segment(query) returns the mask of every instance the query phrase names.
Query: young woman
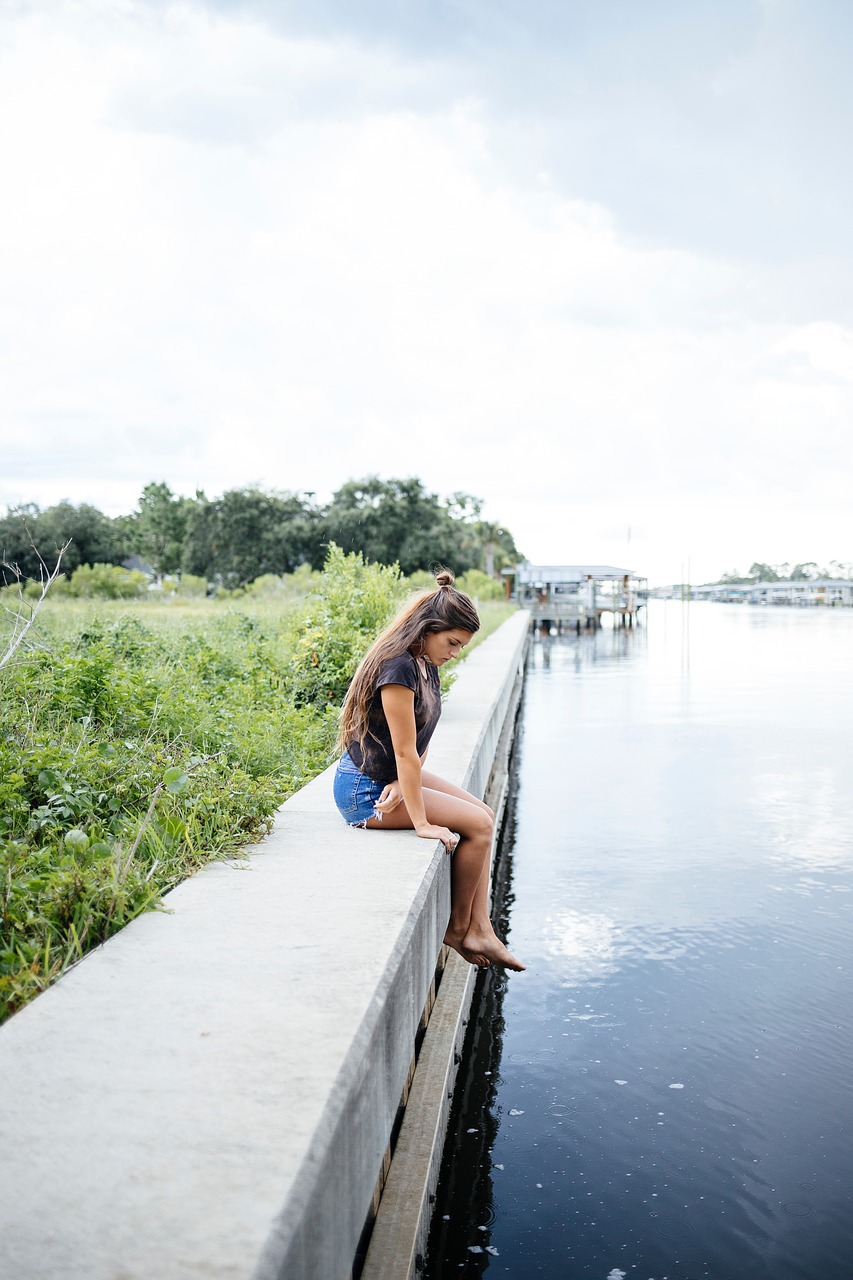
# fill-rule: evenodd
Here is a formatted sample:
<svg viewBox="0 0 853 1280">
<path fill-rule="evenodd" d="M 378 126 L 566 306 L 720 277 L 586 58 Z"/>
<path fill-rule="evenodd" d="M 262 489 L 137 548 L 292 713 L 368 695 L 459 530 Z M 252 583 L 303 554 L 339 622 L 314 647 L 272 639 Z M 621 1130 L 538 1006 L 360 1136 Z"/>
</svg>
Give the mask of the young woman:
<svg viewBox="0 0 853 1280">
<path fill-rule="evenodd" d="M 472 601 L 453 587 L 454 576 L 448 569 L 436 574 L 438 587 L 408 603 L 373 644 L 357 670 L 344 703 L 339 744 L 343 753 L 335 776 L 334 795 L 341 814 L 351 826 L 378 829 L 412 828 L 424 839 L 442 841 L 453 858 L 451 877 L 451 915 L 444 941 L 472 964 L 483 968 L 495 962 L 516 971 L 525 969 L 494 933 L 488 910 L 490 860 L 495 815 L 483 801 L 423 768 L 428 747 L 441 711 L 438 667 L 458 655 L 481 625 Z"/>
</svg>

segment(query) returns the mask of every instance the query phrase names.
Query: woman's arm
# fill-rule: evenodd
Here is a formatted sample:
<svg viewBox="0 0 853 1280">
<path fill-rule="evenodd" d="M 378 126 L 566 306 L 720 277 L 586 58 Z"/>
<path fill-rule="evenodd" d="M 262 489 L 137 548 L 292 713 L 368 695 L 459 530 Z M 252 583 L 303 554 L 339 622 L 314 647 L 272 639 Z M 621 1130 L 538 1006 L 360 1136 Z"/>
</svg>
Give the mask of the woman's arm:
<svg viewBox="0 0 853 1280">
<path fill-rule="evenodd" d="M 399 806 L 403 798 L 399 781 L 395 778 L 385 786 L 385 787 L 374 807 L 384 813 L 389 813 Z M 428 751 L 424 751 L 419 757 L 422 768 L 425 764 Z"/>
<path fill-rule="evenodd" d="M 414 710 L 414 691 L 403 685 L 385 685 L 381 690 L 382 707 L 388 725 L 397 765 L 397 776 L 408 812 L 416 831 L 427 824 L 421 786 L 421 764 L 416 747 L 417 733 Z"/>
<path fill-rule="evenodd" d="M 450 852 L 458 838 L 446 828 L 433 825 L 428 822 L 425 811 L 421 779 L 421 760 L 417 752 L 417 733 L 414 710 L 414 692 L 405 685 L 384 685 L 380 690 L 382 706 L 388 725 L 397 765 L 397 778 L 408 813 L 417 834 L 426 838 L 441 839 Z"/>
</svg>

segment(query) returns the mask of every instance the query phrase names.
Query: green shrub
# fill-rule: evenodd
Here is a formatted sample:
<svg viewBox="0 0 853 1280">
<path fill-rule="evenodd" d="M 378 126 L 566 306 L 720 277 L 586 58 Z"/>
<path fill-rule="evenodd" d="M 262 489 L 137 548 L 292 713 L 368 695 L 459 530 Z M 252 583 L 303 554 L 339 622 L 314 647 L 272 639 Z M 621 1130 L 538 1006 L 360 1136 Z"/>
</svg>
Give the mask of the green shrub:
<svg viewBox="0 0 853 1280">
<path fill-rule="evenodd" d="M 361 658 L 381 628 L 387 624 L 406 594 L 407 586 L 396 565 L 389 567 L 366 563 L 359 552 L 347 554 L 331 543 L 318 589 L 293 618 L 289 630 L 291 656 L 288 664 L 287 689 L 296 706 L 338 707 Z"/>
<path fill-rule="evenodd" d="M 116 565 L 95 564 L 79 566 L 72 575 L 68 587 L 70 595 L 83 598 L 126 599 L 143 596 L 147 592 L 149 580 L 145 574 L 137 570 L 128 570 Z"/>
<path fill-rule="evenodd" d="M 10 603 L 13 599 L 20 603 L 21 599 L 30 602 L 38 601 L 43 594 L 44 586 L 43 581 L 36 579 L 29 579 L 20 585 L 3 588 L 0 592 L 0 598 Z M 59 574 L 50 587 L 51 596 L 60 596 L 70 594 L 68 580 L 65 574 Z"/>
<path fill-rule="evenodd" d="M 456 581 L 457 588 L 472 598 L 481 602 L 505 600 L 505 589 L 503 583 L 491 577 L 481 570 L 474 568 L 461 575 Z M 407 585 L 413 591 L 431 590 L 435 588 L 435 576 L 425 571 L 420 571 L 407 576 Z"/>
<path fill-rule="evenodd" d="M 321 574 L 312 568 L 308 563 L 299 565 L 292 573 L 284 576 L 284 581 L 292 592 L 303 595 L 311 591 L 317 590 L 321 580 Z"/>
<path fill-rule="evenodd" d="M 434 590 L 436 586 L 435 576 L 431 573 L 424 570 L 411 573 L 407 576 L 406 581 L 408 587 L 411 592 L 418 592 L 428 590 Z"/>
<path fill-rule="evenodd" d="M 205 578 L 187 573 L 181 575 L 176 584 L 175 590 L 177 595 L 184 597 L 201 598 L 207 595 L 208 584 Z"/>
<path fill-rule="evenodd" d="M 505 600 L 506 596 L 504 584 L 491 577 L 481 570 L 475 568 L 468 571 L 459 578 L 456 584 L 459 589 L 478 602 Z"/>
<path fill-rule="evenodd" d="M 264 596 L 277 594 L 286 589 L 285 576 L 270 573 L 259 576 L 246 586 L 246 593 L 252 596 Z"/>
<path fill-rule="evenodd" d="M 293 573 L 280 575 L 268 573 L 257 578 L 245 588 L 246 594 L 254 598 L 277 598 L 287 600 L 296 600 L 318 590 L 321 582 L 321 573 L 311 569 L 309 565 L 305 564 L 298 567 Z"/>
</svg>

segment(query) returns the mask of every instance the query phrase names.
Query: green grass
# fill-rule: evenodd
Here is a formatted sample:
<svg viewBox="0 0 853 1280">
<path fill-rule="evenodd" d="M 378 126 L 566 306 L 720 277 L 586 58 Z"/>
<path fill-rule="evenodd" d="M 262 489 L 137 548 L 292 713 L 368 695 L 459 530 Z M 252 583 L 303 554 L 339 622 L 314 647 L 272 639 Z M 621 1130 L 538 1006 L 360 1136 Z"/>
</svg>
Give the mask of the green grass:
<svg viewBox="0 0 853 1280">
<path fill-rule="evenodd" d="M 211 610 L 180 625 L 135 608 L 92 612 L 74 620 L 59 610 L 46 617 L 39 648 L 5 676 L 0 721 L 0 1014 L 11 1012 L 51 982 L 70 963 L 161 898 L 162 894 L 211 858 L 234 852 L 264 833 L 278 804 L 330 761 L 336 717 L 322 708 L 294 706 L 285 693 L 289 652 L 283 637 L 284 617 L 270 615 L 265 624 L 247 614 Z"/>
<path fill-rule="evenodd" d="M 478 611 L 481 622 L 481 628 L 467 647 L 465 653 L 470 654 L 478 645 L 495 631 L 517 611 L 517 605 L 500 601 L 489 601 L 478 604 Z"/>
</svg>

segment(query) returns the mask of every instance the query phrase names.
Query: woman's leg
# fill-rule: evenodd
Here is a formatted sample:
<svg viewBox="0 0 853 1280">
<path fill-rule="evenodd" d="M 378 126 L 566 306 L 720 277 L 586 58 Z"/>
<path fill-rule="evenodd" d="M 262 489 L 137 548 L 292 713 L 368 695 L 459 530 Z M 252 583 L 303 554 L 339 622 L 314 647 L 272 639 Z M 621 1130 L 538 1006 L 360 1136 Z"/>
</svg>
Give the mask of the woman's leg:
<svg viewBox="0 0 853 1280">
<path fill-rule="evenodd" d="M 490 921 L 488 907 L 489 875 L 494 824 L 494 816 L 489 808 L 463 792 L 459 795 L 424 786 L 423 794 L 426 816 L 430 823 L 443 826 L 459 833 L 460 840 L 452 856 L 451 875 L 451 913 L 444 941 L 471 963 L 482 967 L 494 961 L 512 969 L 520 970 L 524 968 L 497 937 Z M 404 803 L 402 802 L 380 820 L 370 819 L 366 826 L 375 829 L 393 829 L 412 828 L 412 823 Z"/>
<path fill-rule="evenodd" d="M 440 777 L 423 769 L 422 774 L 422 786 L 436 791 L 440 791 L 458 798 L 463 799 L 488 812 L 494 820 L 494 813 L 491 808 L 472 794 Z"/>
<path fill-rule="evenodd" d="M 491 825 L 488 856 L 468 907 L 468 895 L 464 892 L 453 893 L 454 900 L 458 901 L 460 914 L 469 911 L 466 935 L 472 929 L 485 936 L 494 932 L 490 919 L 489 906 L 489 890 L 492 846 L 494 835 L 494 812 L 487 804 L 463 789 L 437 775 L 424 771 L 422 775 L 422 783 L 424 787 L 450 795 L 467 802 L 487 814 Z M 450 930 L 455 924 L 452 914 Z"/>
</svg>

